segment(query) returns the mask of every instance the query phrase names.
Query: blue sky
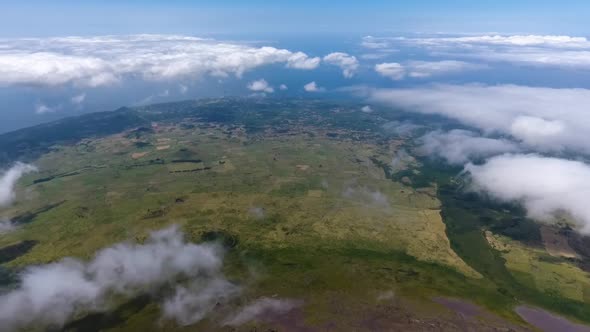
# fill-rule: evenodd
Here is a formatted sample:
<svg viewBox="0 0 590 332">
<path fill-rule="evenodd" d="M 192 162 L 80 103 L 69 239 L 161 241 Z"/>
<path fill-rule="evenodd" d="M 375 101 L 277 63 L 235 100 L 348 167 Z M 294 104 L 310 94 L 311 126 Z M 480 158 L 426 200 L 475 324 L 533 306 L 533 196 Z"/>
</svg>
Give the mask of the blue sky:
<svg viewBox="0 0 590 332">
<path fill-rule="evenodd" d="M 329 1 L 325 0 L 271 1 L 252 0 L 198 1 L 171 0 L 167 1 L 95 1 L 69 1 L 65 0 L 49 1 L 32 0 L 28 1 L 0 1 L 0 35 L 8 37 L 39 36 L 73 34 L 81 35 L 135 33 L 180 33 L 187 34 L 240 33 L 271 34 L 275 33 L 360 32 L 440 32 L 464 33 L 495 32 L 509 33 L 586 34 L 587 22 L 590 17 L 590 2 L 582 0 L 557 1 L 551 0 L 510 0 L 488 1 L 449 0 L 381 1 Z"/>
</svg>

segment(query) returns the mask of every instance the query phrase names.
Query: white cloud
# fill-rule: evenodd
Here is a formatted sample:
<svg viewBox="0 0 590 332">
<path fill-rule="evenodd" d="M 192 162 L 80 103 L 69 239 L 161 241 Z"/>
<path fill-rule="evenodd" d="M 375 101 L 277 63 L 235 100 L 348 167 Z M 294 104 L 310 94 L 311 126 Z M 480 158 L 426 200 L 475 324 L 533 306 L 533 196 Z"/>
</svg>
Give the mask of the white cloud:
<svg viewBox="0 0 590 332">
<path fill-rule="evenodd" d="M 590 119 L 587 105 L 590 105 L 590 89 L 561 89 L 532 87 L 509 85 L 490 86 L 482 85 L 434 85 L 425 87 L 402 89 L 378 89 L 370 92 L 370 99 L 375 102 L 381 102 L 407 110 L 427 114 L 439 114 L 483 130 L 486 134 L 497 133 L 510 135 L 529 148 L 541 151 L 558 151 L 569 150 L 590 153 L 589 135 L 590 131 Z"/>
<path fill-rule="evenodd" d="M 406 71 L 404 67 L 399 63 L 383 63 L 379 64 L 376 64 L 374 68 L 376 72 L 382 76 L 389 78 L 393 80 L 401 80 L 406 76 Z"/>
<path fill-rule="evenodd" d="M 79 105 L 83 104 L 86 98 L 86 94 L 84 93 L 77 95 L 73 97 L 70 99 L 71 103 L 75 105 Z"/>
<path fill-rule="evenodd" d="M 375 71 L 382 76 L 387 77 L 393 80 L 400 80 L 405 78 L 406 76 L 414 78 L 427 78 L 432 76 L 441 75 L 486 68 L 486 66 L 460 61 L 447 60 L 441 61 L 410 61 L 404 64 L 396 63 L 383 63 L 375 65 Z"/>
<path fill-rule="evenodd" d="M 474 159 L 480 159 L 509 152 L 516 152 L 520 150 L 517 144 L 505 139 L 498 139 L 482 137 L 471 131 L 455 129 L 448 132 L 436 131 L 427 134 L 420 138 L 421 147 L 420 148 L 421 152 L 428 155 L 441 157 L 451 164 L 459 165 L 463 165 L 467 162 Z"/>
<path fill-rule="evenodd" d="M 373 110 L 370 105 L 366 105 L 361 108 L 361 112 L 366 113 L 372 113 L 373 111 Z"/>
<path fill-rule="evenodd" d="M 304 90 L 307 92 L 320 92 L 325 91 L 325 89 L 321 87 L 319 87 L 315 81 L 313 81 L 309 83 L 304 85 Z"/>
<path fill-rule="evenodd" d="M 274 88 L 273 87 L 269 85 L 267 81 L 263 79 L 259 79 L 261 80 L 256 80 L 249 83 L 247 87 L 249 90 L 257 92 L 273 93 L 274 92 Z"/>
<path fill-rule="evenodd" d="M 37 170 L 35 166 L 18 162 L 8 170 L 4 171 L 0 177 L 0 207 L 6 206 L 12 203 L 16 196 L 14 188 L 19 179 L 25 174 L 33 172 Z"/>
<path fill-rule="evenodd" d="M 288 90 L 288 86 L 284 84 L 281 84 L 279 87 L 279 89 L 283 91 Z"/>
<path fill-rule="evenodd" d="M 323 61 L 329 64 L 337 66 L 343 71 L 343 75 L 345 78 L 349 78 L 353 77 L 359 66 L 359 62 L 355 56 L 352 56 L 346 53 L 339 52 L 335 52 L 327 55 L 323 58 Z"/>
<path fill-rule="evenodd" d="M 200 280 L 194 281 L 187 287 L 177 287 L 173 296 L 167 299 L 163 304 L 163 317 L 167 319 L 173 319 L 183 326 L 193 324 L 202 320 L 210 313 L 214 311 L 217 306 L 221 304 L 225 304 L 240 293 L 240 288 L 224 279 L 220 278 L 215 278 L 211 280 Z"/>
<path fill-rule="evenodd" d="M 425 78 L 438 75 L 461 72 L 471 70 L 476 70 L 486 68 L 485 66 L 470 63 L 461 61 L 446 60 L 442 61 L 411 61 L 405 65 L 409 76 L 415 78 Z"/>
<path fill-rule="evenodd" d="M 108 299 L 113 296 L 126 296 L 131 297 L 144 292 L 156 290 L 163 285 L 182 279 L 190 281 L 190 288 L 178 286 L 175 295 L 164 302 L 164 313 L 166 318 L 183 319 L 182 313 L 188 311 L 183 305 L 190 306 L 192 321 L 211 312 L 219 299 L 235 294 L 235 288 L 230 286 L 221 273 L 222 257 L 220 250 L 217 246 L 208 244 L 199 245 L 185 242 L 182 235 L 175 226 L 153 233 L 144 245 L 122 243 L 102 250 L 88 263 L 68 258 L 55 263 L 27 268 L 21 275 L 21 282 L 17 288 L 0 295 L 0 326 L 9 330 L 25 329 L 32 326 L 61 326 L 77 314 L 89 311 L 98 311 L 107 309 Z M 180 292 L 184 303 L 177 302 Z"/>
<path fill-rule="evenodd" d="M 228 318 L 224 323 L 224 325 L 235 326 L 239 326 L 261 317 L 270 315 L 271 314 L 283 314 L 288 312 L 300 305 L 299 301 L 267 298 L 265 297 L 257 300 L 247 305 L 234 315 Z"/>
<path fill-rule="evenodd" d="M 47 105 L 40 103 L 35 106 L 35 113 L 37 114 L 41 114 L 52 113 L 56 111 L 58 109 Z"/>
<path fill-rule="evenodd" d="M 472 181 L 472 189 L 480 191 L 484 191 L 493 197 L 505 201 L 513 201 L 522 202 L 531 218 L 550 222 L 555 213 L 562 211 L 568 212 L 579 224 L 583 233 L 590 234 L 590 209 L 588 205 L 588 197 L 590 197 L 590 166 L 582 162 L 534 155 L 502 155 L 490 159 L 483 165 L 468 164 L 465 168 Z"/>
<path fill-rule="evenodd" d="M 187 77 L 193 78 L 209 74 L 218 77 L 233 75 L 240 77 L 245 72 L 261 66 L 280 63 L 284 63 L 286 67 L 298 69 L 314 69 L 320 64 L 320 58 L 310 58 L 304 53 L 269 47 L 257 47 L 184 36 L 160 35 L 134 35 L 130 36 L 113 36 L 28 39 L 0 39 L 0 85 L 32 85 L 53 86 L 69 84 L 93 87 L 113 84 L 125 78 L 133 78 L 137 77 L 147 80 L 166 80 Z"/>
<path fill-rule="evenodd" d="M 362 38 L 361 46 L 368 49 L 382 49 L 387 48 L 389 47 L 389 43 L 385 40 L 377 38 L 370 36 L 366 36 Z"/>
<path fill-rule="evenodd" d="M 287 58 L 287 67 L 290 68 L 306 70 L 311 70 L 316 68 L 319 66 L 321 59 L 318 57 L 309 58 L 305 53 L 301 52 L 296 52 L 298 53 L 290 54 Z"/>
<path fill-rule="evenodd" d="M 462 58 L 472 58 L 486 61 L 515 63 L 524 65 L 587 69 L 590 69 L 590 41 L 583 37 L 526 35 L 513 35 L 509 36 L 493 35 L 480 36 L 429 38 L 390 38 L 396 42 L 426 48 L 432 55 L 443 56 L 452 56 Z"/>
<path fill-rule="evenodd" d="M 575 37 L 560 35 L 504 35 L 483 35 L 481 36 L 447 37 L 437 38 L 418 38 L 414 39 L 410 38 L 405 40 L 428 45 L 433 44 L 449 43 L 456 44 L 486 44 L 510 46 L 544 46 L 558 48 L 590 48 L 590 42 L 584 37 Z"/>
<path fill-rule="evenodd" d="M 363 206 L 373 209 L 377 208 L 386 212 L 390 212 L 391 207 L 388 196 L 384 194 L 378 189 L 374 189 L 364 186 L 351 185 L 353 186 L 348 186 L 343 190 L 342 195 L 343 197 L 353 201 Z"/>
</svg>

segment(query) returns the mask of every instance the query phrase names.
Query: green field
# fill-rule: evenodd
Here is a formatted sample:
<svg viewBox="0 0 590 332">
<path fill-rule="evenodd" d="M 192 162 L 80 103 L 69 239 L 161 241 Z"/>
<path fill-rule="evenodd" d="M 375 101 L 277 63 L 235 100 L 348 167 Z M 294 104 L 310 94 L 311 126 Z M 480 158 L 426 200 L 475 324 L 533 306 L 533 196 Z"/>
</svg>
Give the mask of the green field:
<svg viewBox="0 0 590 332">
<path fill-rule="evenodd" d="M 0 249 L 35 241 L 2 264 L 7 275 L 29 265 L 54 262 L 68 256 L 88 260 L 100 249 L 124 241 L 144 243 L 150 232 L 176 223 L 193 242 L 221 239 L 227 250 L 223 271 L 230 281 L 243 286 L 244 293 L 228 306 L 237 307 L 251 299 L 269 297 L 303 300 L 300 317 L 309 328 L 330 326 L 335 330 L 360 330 L 365 317 L 395 317 L 395 313 L 408 307 L 415 316 L 453 319 L 452 313 L 430 300 L 436 296 L 456 297 L 474 302 L 515 326 L 525 325 L 512 310 L 520 302 L 542 307 L 590 323 L 590 284 L 587 273 L 577 265 L 587 258 L 575 260 L 549 255 L 543 246 L 537 224 L 525 218 L 518 207 L 504 206 L 462 193 L 456 170 L 417 157 L 408 159 L 395 169 L 389 166 L 395 153 L 404 148 L 413 155 L 413 140 L 388 131 L 383 125 L 392 121 L 417 121 L 405 114 L 379 110 L 369 115 L 360 112 L 356 105 L 295 101 L 289 103 L 223 100 L 161 105 L 120 111 L 126 122 L 113 129 L 92 128 L 70 137 L 55 136 L 55 127 L 41 127 L 20 134 L 30 147 L 29 137 L 46 136 L 45 143 L 26 150 L 0 136 L 0 145 L 11 146 L 4 155 L 34 163 L 40 171 L 23 176 L 17 188 L 17 202 L 1 214 L 21 223 L 15 231 L 0 235 Z M 153 296 L 117 299 L 117 307 L 102 315 L 86 316 L 80 312 L 69 330 L 223 330 L 213 316 L 187 328 L 160 319 L 159 308 Z M 277 322 L 254 321 L 238 328 L 245 331 L 277 327 Z M 384 294 L 395 294 L 397 306 L 388 308 L 381 303 Z M 523 217 L 517 224 L 505 222 L 508 217 Z M 98 120 L 79 118 L 78 122 Z M 421 120 L 428 127 L 428 117 Z"/>
</svg>

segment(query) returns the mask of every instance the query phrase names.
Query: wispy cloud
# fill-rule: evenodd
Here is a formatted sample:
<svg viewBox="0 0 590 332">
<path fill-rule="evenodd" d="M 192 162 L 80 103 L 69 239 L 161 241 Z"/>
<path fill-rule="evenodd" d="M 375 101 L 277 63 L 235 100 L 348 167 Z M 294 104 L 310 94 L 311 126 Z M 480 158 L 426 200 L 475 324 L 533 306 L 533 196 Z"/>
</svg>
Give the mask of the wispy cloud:
<svg viewBox="0 0 590 332">
<path fill-rule="evenodd" d="M 448 163 L 456 165 L 463 165 L 469 161 L 475 159 L 480 160 L 488 157 L 510 152 L 517 152 L 520 150 L 519 145 L 509 140 L 503 139 L 482 137 L 478 134 L 471 131 L 455 129 L 448 132 L 436 131 L 430 132 L 419 139 L 421 144 L 420 148 L 420 152 L 429 156 L 437 156 L 444 159 Z"/>
<path fill-rule="evenodd" d="M 16 184 L 21 177 L 26 174 L 36 171 L 37 169 L 35 166 L 18 162 L 13 166 L 7 170 L 3 172 L 0 178 L 0 207 L 9 205 L 13 202 L 16 197 L 14 190 Z"/>
<path fill-rule="evenodd" d="M 445 60 L 441 61 L 410 61 L 404 64 L 396 63 L 387 63 L 377 64 L 375 67 L 375 71 L 381 75 L 396 80 L 400 80 L 406 77 L 417 78 L 428 78 L 434 76 L 441 75 L 464 72 L 465 71 L 485 69 L 487 66 L 460 61 L 450 60 Z"/>
<path fill-rule="evenodd" d="M 505 62 L 523 65 L 580 69 L 590 69 L 590 41 L 584 37 L 544 35 L 483 35 L 478 36 L 443 37 L 435 38 L 384 38 L 388 43 L 423 48 L 428 51 L 431 55 L 465 59 L 467 58 L 489 62 Z"/>
<path fill-rule="evenodd" d="M 261 317 L 276 314 L 285 314 L 301 304 L 300 301 L 268 298 L 264 297 L 256 300 L 242 308 L 240 311 L 226 319 L 223 325 L 235 326 L 239 326 Z"/>
</svg>

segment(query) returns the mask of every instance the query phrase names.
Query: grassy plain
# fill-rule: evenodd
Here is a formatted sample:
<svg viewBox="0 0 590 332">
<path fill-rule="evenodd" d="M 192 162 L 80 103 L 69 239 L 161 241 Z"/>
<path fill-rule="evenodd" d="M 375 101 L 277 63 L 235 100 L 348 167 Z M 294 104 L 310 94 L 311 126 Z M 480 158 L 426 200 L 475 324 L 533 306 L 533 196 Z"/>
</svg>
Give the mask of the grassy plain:
<svg viewBox="0 0 590 332">
<path fill-rule="evenodd" d="M 1 213 L 16 220 L 25 220 L 16 231 L 0 235 L 0 249 L 27 240 L 37 243 L 28 251 L 3 265 L 15 271 L 28 265 L 53 262 L 67 256 L 90 259 L 97 250 L 121 241 L 144 242 L 150 231 L 178 223 L 193 241 L 202 241 L 206 234 L 220 234 L 232 240 L 225 261 L 225 274 L 235 282 L 246 286 L 242 302 L 262 296 L 302 299 L 305 304 L 301 317 L 312 326 L 334 326 L 343 330 L 354 330 L 359 318 L 342 313 L 361 313 L 378 304 L 378 298 L 391 292 L 405 301 L 416 301 L 415 311 L 425 314 L 445 315 L 444 309 L 430 300 L 433 296 L 449 296 L 471 300 L 518 324 L 522 323 L 511 308 L 523 301 L 567 314 L 581 320 L 588 320 L 587 273 L 560 259 L 547 259 L 535 226 L 524 219 L 516 228 L 502 222 L 507 215 L 522 215 L 522 211 L 500 207 L 458 193 L 457 184 L 452 180 L 457 171 L 407 158 L 392 168 L 392 159 L 402 148 L 412 152 L 412 139 L 389 133 L 379 125 L 391 120 L 378 113 L 370 115 L 325 107 L 323 116 L 304 103 L 297 114 L 279 110 L 273 117 L 244 108 L 239 119 L 232 117 L 241 110 L 224 109 L 224 113 L 208 111 L 191 118 L 181 106 L 178 111 L 181 120 L 167 121 L 157 107 L 139 110 L 130 127 L 120 132 L 47 146 L 33 161 L 41 171 L 23 177 L 17 189 L 18 202 Z M 140 298 L 121 306 L 98 324 L 92 320 L 93 329 L 152 330 L 159 318 L 159 310 L 154 302 Z M 195 327 L 207 330 L 219 328 L 209 319 Z M 166 330 L 184 330 L 171 322 L 161 322 Z M 492 231 L 497 242 L 489 243 L 485 230 Z M 550 286 L 554 281 L 567 283 L 556 291 Z M 496 245 L 501 242 L 511 250 Z"/>
</svg>

